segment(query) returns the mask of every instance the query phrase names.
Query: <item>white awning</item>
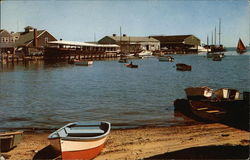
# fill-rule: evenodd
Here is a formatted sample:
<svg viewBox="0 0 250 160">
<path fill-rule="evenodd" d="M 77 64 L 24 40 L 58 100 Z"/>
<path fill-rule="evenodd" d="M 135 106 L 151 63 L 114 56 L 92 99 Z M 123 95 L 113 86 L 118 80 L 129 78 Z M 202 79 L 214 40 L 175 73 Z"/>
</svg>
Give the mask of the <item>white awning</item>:
<svg viewBox="0 0 250 160">
<path fill-rule="evenodd" d="M 119 47 L 119 45 L 113 44 L 96 44 L 83 42 L 69 41 L 49 41 L 48 44 L 58 44 L 63 45 L 78 46 L 82 46 L 97 47 Z"/>
</svg>

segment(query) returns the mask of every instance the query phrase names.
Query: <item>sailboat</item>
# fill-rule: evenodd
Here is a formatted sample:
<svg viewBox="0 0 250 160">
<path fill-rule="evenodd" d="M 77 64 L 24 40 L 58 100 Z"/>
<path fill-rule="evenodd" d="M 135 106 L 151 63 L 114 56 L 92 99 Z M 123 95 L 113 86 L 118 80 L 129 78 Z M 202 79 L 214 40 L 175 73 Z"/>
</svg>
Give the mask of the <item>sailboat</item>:
<svg viewBox="0 0 250 160">
<path fill-rule="evenodd" d="M 237 46 L 237 52 L 241 54 L 244 54 L 242 53 L 246 52 L 246 48 L 241 39 L 239 37 L 239 40 Z"/>
</svg>

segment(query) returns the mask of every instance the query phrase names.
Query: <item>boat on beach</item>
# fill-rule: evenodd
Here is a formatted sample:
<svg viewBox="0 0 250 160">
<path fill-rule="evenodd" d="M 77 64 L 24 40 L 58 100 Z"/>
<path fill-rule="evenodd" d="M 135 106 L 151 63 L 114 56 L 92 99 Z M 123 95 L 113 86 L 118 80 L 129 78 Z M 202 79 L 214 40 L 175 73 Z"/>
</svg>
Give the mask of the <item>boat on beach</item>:
<svg viewBox="0 0 250 160">
<path fill-rule="evenodd" d="M 184 89 L 185 92 L 188 99 L 197 100 L 211 98 L 213 91 L 214 90 L 210 88 L 205 86 L 201 86 L 203 87 L 191 87 Z"/>
<path fill-rule="evenodd" d="M 246 52 L 246 48 L 244 44 L 240 38 L 239 37 L 239 41 L 238 42 L 236 51 L 241 54 L 245 53 Z"/>
<path fill-rule="evenodd" d="M 193 66 L 181 63 L 177 63 L 179 64 L 176 64 L 176 69 L 182 71 L 191 71 L 192 67 Z"/>
<path fill-rule="evenodd" d="M 6 152 L 17 146 L 21 141 L 22 139 L 23 131 L 16 131 L 12 132 L 8 132 L 0 133 L 0 153 L 2 152 Z"/>
<path fill-rule="evenodd" d="M 109 133 L 110 133 L 111 128 L 111 124 L 108 122 L 94 122 L 90 123 L 78 122 L 73 122 L 75 123 L 70 123 L 66 125 L 54 132 L 49 135 L 48 138 L 49 139 L 52 146 L 56 151 L 61 152 L 62 158 L 63 160 L 66 159 L 80 159 L 89 160 L 94 158 L 99 155 L 101 151 L 104 147 L 105 142 Z"/>
<path fill-rule="evenodd" d="M 245 125 L 248 124 L 249 116 L 249 92 L 243 92 L 243 98 L 240 98 L 240 92 L 235 89 L 225 88 L 221 88 L 213 92 L 211 88 L 205 87 L 191 87 L 185 89 L 186 94 L 188 99 L 177 99 L 174 104 L 175 104 L 175 109 L 183 113 L 192 117 L 195 116 L 202 120 L 215 122 L 236 123 L 241 123 Z"/>
</svg>

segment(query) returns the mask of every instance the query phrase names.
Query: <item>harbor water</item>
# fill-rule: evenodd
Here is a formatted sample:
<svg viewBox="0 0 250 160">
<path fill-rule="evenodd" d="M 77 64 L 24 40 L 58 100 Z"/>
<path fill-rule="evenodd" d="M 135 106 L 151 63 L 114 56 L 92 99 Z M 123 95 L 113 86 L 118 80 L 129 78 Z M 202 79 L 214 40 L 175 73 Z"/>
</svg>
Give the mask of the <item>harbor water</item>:
<svg viewBox="0 0 250 160">
<path fill-rule="evenodd" d="M 46 63 L 42 61 L 26 63 L 12 64 L 0 64 L 0 113 L 1 129 L 10 128 L 57 128 L 69 122 L 80 121 L 107 121 L 111 122 L 113 126 L 118 128 L 148 126 L 163 126 L 180 125 L 186 122 L 182 117 L 175 116 L 173 103 L 175 99 L 181 98 L 185 98 L 185 94 L 184 89 L 192 86 L 206 86 L 216 89 L 224 87 L 239 89 L 241 93 L 244 91 L 250 91 L 250 52 L 240 55 L 233 51 L 227 51 L 225 58 L 221 61 L 213 61 L 205 57 L 205 54 L 195 55 L 173 55 L 175 62 L 159 62 L 156 57 L 140 59 L 132 59 L 133 63 L 138 65 L 139 69 L 128 68 L 116 60 L 98 61 L 94 61 L 93 65 L 87 67 L 81 66 L 76 66 L 62 62 L 58 63 Z M 183 72 L 176 70 L 175 63 L 183 63 L 192 65 L 192 71 Z"/>
</svg>

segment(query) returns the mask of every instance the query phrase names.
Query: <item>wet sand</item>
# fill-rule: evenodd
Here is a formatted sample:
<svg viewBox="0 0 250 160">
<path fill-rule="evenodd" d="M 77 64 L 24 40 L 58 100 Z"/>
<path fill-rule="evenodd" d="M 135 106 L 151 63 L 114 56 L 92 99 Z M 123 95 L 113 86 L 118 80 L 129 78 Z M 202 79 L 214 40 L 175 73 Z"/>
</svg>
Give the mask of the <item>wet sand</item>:
<svg viewBox="0 0 250 160">
<path fill-rule="evenodd" d="M 237 129 L 218 123 L 212 124 L 200 124 L 181 126 L 149 128 L 124 129 L 112 130 L 107 140 L 105 149 L 102 152 L 95 160 L 120 160 L 124 159 L 128 160 L 147 159 L 176 159 L 180 158 L 185 159 L 189 158 L 216 159 L 231 159 L 235 158 L 240 159 L 244 159 L 248 157 L 249 153 L 249 132 L 247 131 Z M 43 133 L 25 132 L 21 143 L 17 147 L 10 151 L 2 154 L 7 158 L 11 160 L 32 159 L 36 154 L 36 158 L 50 159 L 52 155 L 47 152 L 42 152 L 45 148 L 49 149 L 49 142 L 47 139 L 48 133 Z"/>
</svg>

